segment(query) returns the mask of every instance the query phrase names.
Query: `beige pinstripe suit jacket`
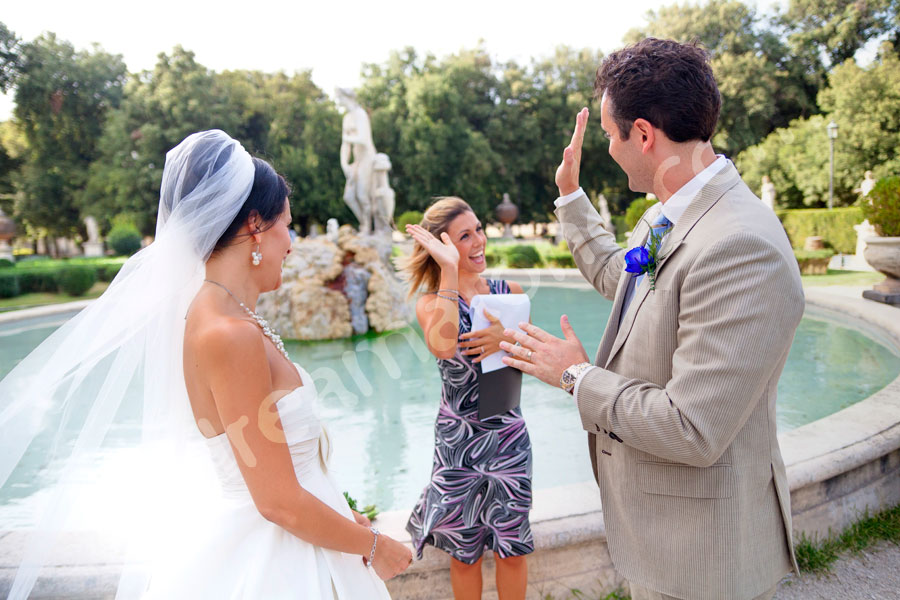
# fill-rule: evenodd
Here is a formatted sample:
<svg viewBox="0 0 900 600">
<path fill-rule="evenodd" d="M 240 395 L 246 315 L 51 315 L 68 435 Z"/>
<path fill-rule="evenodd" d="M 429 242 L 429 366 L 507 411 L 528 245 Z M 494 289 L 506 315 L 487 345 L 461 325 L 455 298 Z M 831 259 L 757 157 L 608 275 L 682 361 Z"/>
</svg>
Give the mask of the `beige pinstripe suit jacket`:
<svg viewBox="0 0 900 600">
<path fill-rule="evenodd" d="M 655 290 L 651 292 L 649 277 L 644 277 L 619 327 L 619 317 L 628 280 L 623 251 L 602 227 L 600 217 L 585 195 L 556 210 L 578 267 L 590 283 L 615 304 L 594 363 L 604 368 L 590 370 L 580 381 L 576 401 L 589 438 L 591 457 L 600 489 L 610 553 L 617 570 L 630 581 L 679 598 L 703 600 L 750 599 L 768 590 L 796 564 L 793 560 L 789 490 L 776 436 L 775 405 L 777 384 L 805 305 L 799 271 L 787 237 L 776 216 L 749 190 L 730 161 L 696 196 L 662 243 Z M 660 204 L 650 208 L 630 238 L 629 248 L 644 244 Z"/>
</svg>

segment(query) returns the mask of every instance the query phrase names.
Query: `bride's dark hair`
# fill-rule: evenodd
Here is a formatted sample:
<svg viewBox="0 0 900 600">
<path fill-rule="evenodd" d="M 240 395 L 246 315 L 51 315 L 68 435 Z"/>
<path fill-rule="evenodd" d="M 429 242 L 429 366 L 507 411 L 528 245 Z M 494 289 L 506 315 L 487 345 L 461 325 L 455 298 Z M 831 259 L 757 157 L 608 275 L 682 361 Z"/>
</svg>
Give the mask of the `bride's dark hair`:
<svg viewBox="0 0 900 600">
<path fill-rule="evenodd" d="M 254 181 L 248 197 L 232 222 L 216 243 L 213 253 L 217 252 L 230 245 L 233 240 L 238 237 L 238 232 L 242 226 L 254 212 L 258 214 L 264 224 L 261 230 L 266 230 L 272 226 L 284 209 L 284 202 L 290 193 L 290 188 L 285 179 L 279 174 L 264 160 L 254 157 L 252 159 L 255 169 Z"/>
</svg>

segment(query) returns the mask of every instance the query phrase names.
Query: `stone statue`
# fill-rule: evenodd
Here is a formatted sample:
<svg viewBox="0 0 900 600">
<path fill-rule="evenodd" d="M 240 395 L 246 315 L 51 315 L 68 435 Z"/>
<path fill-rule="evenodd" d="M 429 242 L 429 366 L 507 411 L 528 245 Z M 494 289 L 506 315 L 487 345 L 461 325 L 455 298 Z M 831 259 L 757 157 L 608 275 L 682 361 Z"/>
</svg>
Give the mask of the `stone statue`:
<svg viewBox="0 0 900 600">
<path fill-rule="evenodd" d="M 876 181 L 873 176 L 872 171 L 867 170 L 864 175 L 864 179 L 860 184 L 859 188 L 853 190 L 861 195 L 861 196 L 866 197 L 871 190 L 875 187 Z"/>
<path fill-rule="evenodd" d="M 376 232 L 388 231 L 393 229 L 393 218 L 395 206 L 395 192 L 390 186 L 388 178 L 388 172 L 391 168 L 391 161 L 386 153 L 376 153 L 374 163 L 374 170 L 372 190 L 372 200 L 374 227 Z"/>
<path fill-rule="evenodd" d="M 92 216 L 87 216 L 84 220 L 88 235 L 88 242 L 100 242 L 99 229 L 96 219 Z"/>
<path fill-rule="evenodd" d="M 761 194 L 761 199 L 766 206 L 773 210 L 775 209 L 776 188 L 775 187 L 768 175 L 764 175 L 762 179 Z"/>
<path fill-rule="evenodd" d="M 331 242 L 337 244 L 339 237 L 339 224 L 337 218 L 328 218 L 326 225 L 326 238 Z"/>
<path fill-rule="evenodd" d="M 104 255 L 104 251 L 103 242 L 100 240 L 99 229 L 96 219 L 92 216 L 87 216 L 84 221 L 88 236 L 88 240 L 83 245 L 84 254 L 88 257 L 100 257 Z"/>
<path fill-rule="evenodd" d="M 358 220 L 360 233 L 365 234 L 371 232 L 372 216 L 372 200 L 371 191 L 373 170 L 376 152 L 372 137 L 369 118 L 365 110 L 357 103 L 355 92 L 348 89 L 336 88 L 337 101 L 347 109 L 342 122 L 342 142 L 340 150 L 340 164 L 346 178 L 344 197 L 345 201 Z M 353 163 L 349 162 L 352 155 Z"/>
<path fill-rule="evenodd" d="M 613 224 L 612 219 L 607 200 L 602 193 L 597 195 L 597 203 L 600 215 L 606 230 L 615 234 L 615 228 Z"/>
</svg>

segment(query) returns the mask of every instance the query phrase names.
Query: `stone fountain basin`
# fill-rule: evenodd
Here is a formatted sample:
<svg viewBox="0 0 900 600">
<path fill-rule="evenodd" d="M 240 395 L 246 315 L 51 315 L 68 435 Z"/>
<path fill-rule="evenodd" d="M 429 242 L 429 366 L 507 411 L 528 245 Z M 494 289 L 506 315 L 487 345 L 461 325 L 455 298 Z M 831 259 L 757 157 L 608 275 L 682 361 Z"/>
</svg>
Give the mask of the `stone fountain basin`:
<svg viewBox="0 0 900 600">
<path fill-rule="evenodd" d="M 866 399 L 820 420 L 779 435 L 791 493 L 794 535 L 820 538 L 844 528 L 864 515 L 900 504 L 900 377 Z M 535 491 L 531 519 L 536 549 L 529 559 L 529 598 L 542 598 L 547 594 L 565 597 L 574 589 L 580 589 L 587 597 L 604 595 L 624 583 L 609 557 L 599 492 L 593 481 Z M 64 538 L 58 546 L 60 560 L 46 568 L 31 598 L 114 598 L 117 579 L 122 569 L 121 548 L 99 539 L 73 534 Z M 859 298 L 859 291 L 839 288 L 807 288 L 807 305 L 834 315 L 845 324 L 858 329 L 900 353 L 900 310 Z M 387 584 L 394 598 L 450 600 L 449 557 L 429 546 L 422 561 L 417 561 L 404 573 Z M 28 533 L 0 531 L 0 595 L 6 595 Z M 522 270 L 491 274 L 533 285 L 542 281 L 584 286 L 580 273 L 572 270 Z M 410 541 L 404 527 L 409 512 L 405 510 L 381 514 L 376 522 L 382 531 L 400 540 Z M 489 552 L 485 558 L 484 599 L 496 599 L 493 559 Z"/>
</svg>

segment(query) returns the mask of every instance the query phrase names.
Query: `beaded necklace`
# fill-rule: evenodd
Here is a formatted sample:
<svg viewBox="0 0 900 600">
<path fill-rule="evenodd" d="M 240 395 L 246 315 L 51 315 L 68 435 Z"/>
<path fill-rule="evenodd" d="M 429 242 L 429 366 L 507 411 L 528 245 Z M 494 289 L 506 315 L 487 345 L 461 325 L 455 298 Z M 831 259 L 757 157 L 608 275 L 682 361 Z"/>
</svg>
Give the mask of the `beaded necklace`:
<svg viewBox="0 0 900 600">
<path fill-rule="evenodd" d="M 291 361 L 281 338 L 276 332 L 272 330 L 270 326 L 266 320 L 258 314 L 250 309 L 233 294 L 227 287 L 220 283 L 207 279 L 203 280 L 220 287 L 228 293 L 244 310 L 249 316 L 253 318 L 260 327 L 265 335 L 272 341 L 275 346 L 290 363 Z"/>
</svg>

